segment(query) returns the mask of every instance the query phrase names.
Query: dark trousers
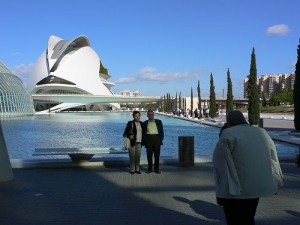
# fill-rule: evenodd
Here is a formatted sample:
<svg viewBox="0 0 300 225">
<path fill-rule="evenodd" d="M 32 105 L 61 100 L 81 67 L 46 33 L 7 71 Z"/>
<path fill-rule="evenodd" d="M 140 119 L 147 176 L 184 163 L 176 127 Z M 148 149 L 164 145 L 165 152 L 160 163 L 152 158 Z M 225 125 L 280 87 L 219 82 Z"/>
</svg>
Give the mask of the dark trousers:
<svg viewBox="0 0 300 225">
<path fill-rule="evenodd" d="M 255 225 L 255 221 L 254 219 L 256 212 L 257 207 L 259 200 L 259 198 L 256 198 L 252 199 L 222 199 L 222 203 L 227 223 L 227 225 Z"/>
<path fill-rule="evenodd" d="M 147 135 L 146 140 L 146 145 L 145 145 L 147 152 L 148 170 L 151 170 L 152 172 L 153 162 L 153 153 L 154 155 L 154 169 L 155 171 L 159 170 L 159 165 L 160 151 L 161 143 L 160 136 L 158 135 Z"/>
</svg>

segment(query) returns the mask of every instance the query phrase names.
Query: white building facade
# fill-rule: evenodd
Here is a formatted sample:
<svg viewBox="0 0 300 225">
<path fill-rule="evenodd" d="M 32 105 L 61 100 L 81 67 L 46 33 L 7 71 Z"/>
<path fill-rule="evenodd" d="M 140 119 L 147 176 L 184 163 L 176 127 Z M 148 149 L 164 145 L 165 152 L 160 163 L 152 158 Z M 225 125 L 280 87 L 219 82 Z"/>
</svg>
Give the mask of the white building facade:
<svg viewBox="0 0 300 225">
<path fill-rule="evenodd" d="M 28 89 L 32 95 L 36 94 L 55 95 L 91 95 L 114 96 L 110 88 L 115 85 L 107 80 L 111 77 L 107 74 L 100 73 L 100 63 L 102 67 L 101 61 L 97 53 L 91 48 L 89 40 L 86 36 L 79 36 L 70 40 L 64 40 L 55 36 L 50 36 L 47 49 L 43 52 L 35 63 L 28 83 Z M 85 104 L 84 102 L 73 103 L 63 102 L 55 102 L 48 100 L 50 101 L 35 101 L 34 103 L 36 111 L 42 111 L 46 110 L 57 111 L 75 111 L 79 110 L 88 111 L 97 111 L 119 109 L 120 107 L 118 103 L 105 103 L 97 102 Z"/>
</svg>

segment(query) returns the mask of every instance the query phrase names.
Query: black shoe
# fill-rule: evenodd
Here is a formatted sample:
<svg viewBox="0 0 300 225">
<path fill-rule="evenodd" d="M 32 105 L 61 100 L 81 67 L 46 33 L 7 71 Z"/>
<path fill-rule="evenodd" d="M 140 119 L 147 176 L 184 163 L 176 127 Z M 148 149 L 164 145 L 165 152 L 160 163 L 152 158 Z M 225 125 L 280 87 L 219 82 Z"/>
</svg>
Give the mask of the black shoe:
<svg viewBox="0 0 300 225">
<path fill-rule="evenodd" d="M 135 171 L 135 173 L 140 174 L 142 173 L 139 171 Z"/>
<path fill-rule="evenodd" d="M 129 173 L 133 175 L 135 173 L 133 171 Z"/>
<path fill-rule="evenodd" d="M 152 173 L 152 170 L 148 169 L 146 173 L 148 174 Z"/>
<path fill-rule="evenodd" d="M 155 173 L 160 174 L 161 174 L 160 170 L 155 170 Z"/>
</svg>

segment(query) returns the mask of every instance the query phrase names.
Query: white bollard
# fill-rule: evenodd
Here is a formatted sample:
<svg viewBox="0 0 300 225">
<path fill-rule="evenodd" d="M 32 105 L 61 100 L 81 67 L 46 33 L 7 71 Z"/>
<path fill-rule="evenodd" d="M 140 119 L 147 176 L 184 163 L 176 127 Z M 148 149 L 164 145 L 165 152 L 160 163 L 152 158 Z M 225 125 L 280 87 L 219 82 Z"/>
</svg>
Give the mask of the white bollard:
<svg viewBox="0 0 300 225">
<path fill-rule="evenodd" d="M 0 182 L 8 181 L 13 179 L 13 174 L 11 165 L 7 149 L 3 133 L 1 121 L 0 122 Z"/>
</svg>

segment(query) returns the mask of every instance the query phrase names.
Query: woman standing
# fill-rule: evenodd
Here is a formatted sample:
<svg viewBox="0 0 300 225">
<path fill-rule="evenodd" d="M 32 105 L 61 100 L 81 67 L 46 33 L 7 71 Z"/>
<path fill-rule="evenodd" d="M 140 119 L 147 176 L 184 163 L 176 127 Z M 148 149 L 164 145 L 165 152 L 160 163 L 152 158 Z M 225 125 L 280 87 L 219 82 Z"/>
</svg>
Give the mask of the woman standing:
<svg viewBox="0 0 300 225">
<path fill-rule="evenodd" d="M 261 197 L 270 196 L 276 194 L 279 188 L 283 183 L 283 177 L 280 165 L 278 159 L 275 144 L 266 131 L 262 128 L 249 125 L 241 112 L 237 110 L 228 111 L 227 118 L 227 128 L 220 133 L 220 138 L 215 148 L 213 155 L 213 165 L 216 188 L 217 203 L 223 207 L 226 219 L 228 225 L 254 225 L 257 206 Z"/>
<path fill-rule="evenodd" d="M 141 145 L 142 139 L 142 129 L 143 125 L 141 121 L 140 122 L 141 113 L 138 111 L 133 111 L 133 119 L 132 121 L 128 121 L 125 129 L 123 135 L 123 137 L 127 136 L 130 140 L 129 154 L 130 174 L 135 174 L 133 173 L 141 174 L 140 169 L 140 163 L 141 153 L 142 143 Z"/>
</svg>

